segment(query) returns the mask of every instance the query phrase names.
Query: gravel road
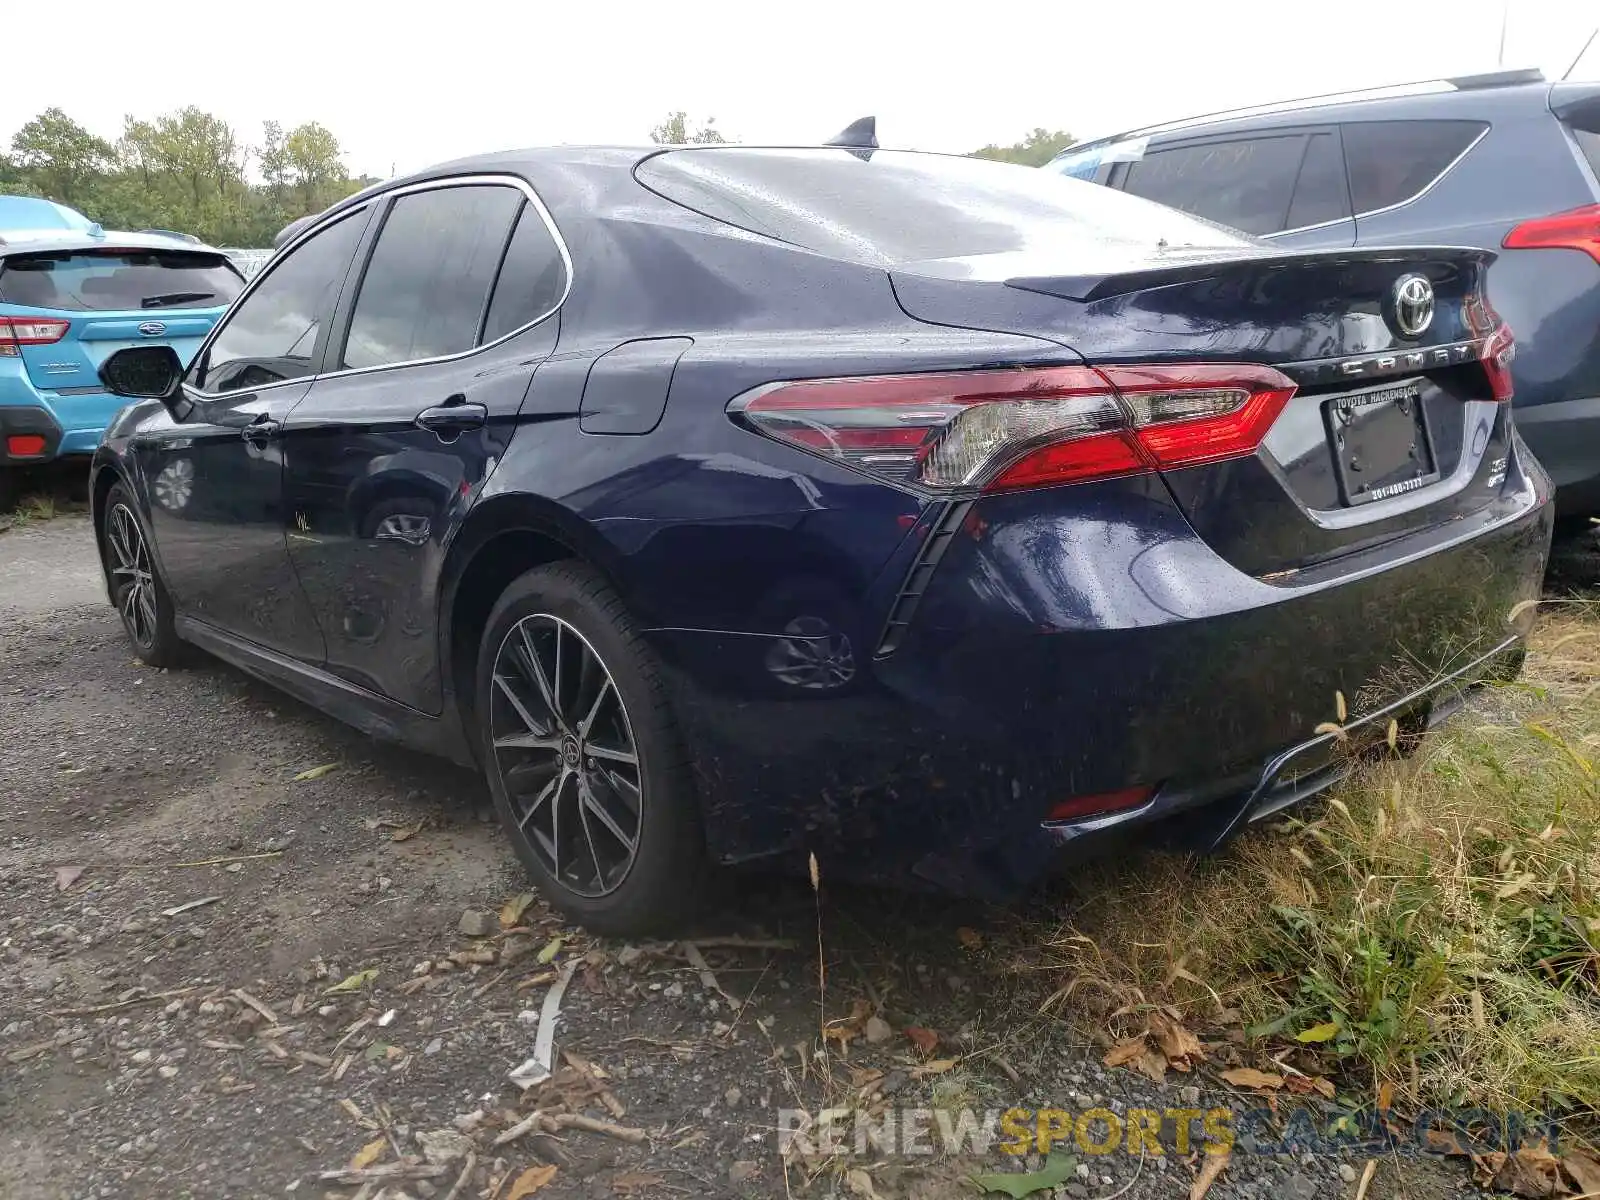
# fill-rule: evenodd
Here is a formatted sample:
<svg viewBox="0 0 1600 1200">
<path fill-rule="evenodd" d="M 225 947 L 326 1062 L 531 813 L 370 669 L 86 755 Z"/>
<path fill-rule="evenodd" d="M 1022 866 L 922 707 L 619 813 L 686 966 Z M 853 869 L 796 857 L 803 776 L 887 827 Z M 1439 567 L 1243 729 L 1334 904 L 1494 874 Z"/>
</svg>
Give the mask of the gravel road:
<svg viewBox="0 0 1600 1200">
<path fill-rule="evenodd" d="M 70 514 L 0 534 L 0 1196 L 13 1200 L 95 1197 L 508 1196 L 554 1169 L 540 1196 L 972 1196 L 968 1173 L 1018 1168 L 1006 1154 L 822 1158 L 783 1165 L 778 1147 L 779 1108 L 882 1101 L 944 1109 L 1201 1107 L 1247 1103 L 1204 1071 L 1157 1082 L 1100 1065 L 1105 1047 L 1061 1021 L 1038 1018 L 1035 986 L 1007 972 L 989 931 L 1017 926 L 1017 914 L 861 892 L 825 893 L 826 1015 L 835 1019 L 872 1005 L 888 1023 L 845 1025 L 857 1038 L 818 1056 L 818 911 L 804 883 L 734 880 L 695 945 L 594 942 L 537 904 L 501 911 L 525 886 L 474 775 L 363 738 L 211 659 L 170 673 L 137 664 L 103 595 L 87 518 Z M 1363 1158 L 1235 1155 L 1210 1197 L 1351 1197 Z M 1056 1196 L 1186 1197 L 1201 1161 L 1174 1153 L 1081 1157 Z M 568 971 L 554 1078 L 522 1094 L 506 1074 L 532 1052 L 539 1010 L 557 972 Z M 1466 1188 L 1454 1166 L 1383 1162 L 1367 1196 L 1439 1197 Z M 938 1034 L 931 1062 L 903 1033 L 910 1026 Z M 361 1161 L 373 1182 L 322 1179 Z M 536 1108 L 546 1119 L 495 1145 Z M 1225 1045 L 1212 1051 L 1212 1067 L 1238 1052 Z"/>
</svg>

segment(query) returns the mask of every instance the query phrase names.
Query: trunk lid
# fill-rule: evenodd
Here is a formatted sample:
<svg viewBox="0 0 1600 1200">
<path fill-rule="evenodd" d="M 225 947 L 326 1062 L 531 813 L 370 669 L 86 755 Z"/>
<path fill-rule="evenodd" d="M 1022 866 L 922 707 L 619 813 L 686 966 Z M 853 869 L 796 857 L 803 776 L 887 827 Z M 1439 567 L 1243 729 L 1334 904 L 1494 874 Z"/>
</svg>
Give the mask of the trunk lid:
<svg viewBox="0 0 1600 1200">
<path fill-rule="evenodd" d="M 1490 252 L 1463 248 L 1284 250 L 1248 243 L 1170 252 L 1160 245 L 1132 258 L 1119 245 L 1116 265 L 1075 260 L 1067 271 L 1020 255 L 908 264 L 891 273 L 898 299 L 909 316 L 942 324 L 967 325 L 1052 338 L 1095 365 L 1248 362 L 1272 365 L 1299 386 L 1254 455 L 1165 472 L 1164 479 L 1197 533 L 1234 565 L 1260 577 L 1294 573 L 1347 552 L 1465 517 L 1492 503 L 1505 479 L 1509 445 L 1509 407 L 1495 402 L 1490 378 L 1478 356 L 1499 321 L 1483 297 Z M 1418 304 L 1431 293 L 1433 310 L 1423 325 Z"/>
</svg>

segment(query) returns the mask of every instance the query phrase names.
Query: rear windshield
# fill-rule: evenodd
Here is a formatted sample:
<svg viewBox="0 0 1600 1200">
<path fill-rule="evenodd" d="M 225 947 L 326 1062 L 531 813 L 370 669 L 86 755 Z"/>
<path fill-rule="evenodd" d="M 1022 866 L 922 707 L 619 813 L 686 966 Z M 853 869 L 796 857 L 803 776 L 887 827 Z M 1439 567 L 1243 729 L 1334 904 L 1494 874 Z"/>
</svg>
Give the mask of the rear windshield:
<svg viewBox="0 0 1600 1200">
<path fill-rule="evenodd" d="M 0 300 L 15 305 L 73 311 L 104 311 L 209 307 L 227 305 L 244 287 L 243 277 L 219 253 L 170 250 L 51 251 L 17 255 L 0 260 Z"/>
<path fill-rule="evenodd" d="M 899 151 L 708 149 L 671 150 L 646 160 L 635 171 L 640 182 L 670 200 L 728 224 L 831 256 L 877 266 L 1075 245 L 1101 249 L 1110 244 L 1240 245 L 1239 234 L 1168 208 L 1048 170 L 959 157 Z"/>
</svg>

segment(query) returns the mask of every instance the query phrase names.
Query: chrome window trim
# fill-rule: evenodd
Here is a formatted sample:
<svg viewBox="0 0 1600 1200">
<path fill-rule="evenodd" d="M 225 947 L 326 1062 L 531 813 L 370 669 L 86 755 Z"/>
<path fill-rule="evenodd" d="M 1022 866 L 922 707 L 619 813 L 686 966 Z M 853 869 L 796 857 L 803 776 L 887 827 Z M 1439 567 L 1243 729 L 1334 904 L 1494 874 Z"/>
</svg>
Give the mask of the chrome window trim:
<svg viewBox="0 0 1600 1200">
<path fill-rule="evenodd" d="M 372 195 L 361 204 L 332 214 L 308 227 L 273 255 L 285 257 L 308 239 L 375 202 L 421 192 L 471 186 L 508 186 L 520 191 L 544 223 L 558 250 L 564 269 L 563 288 L 554 305 L 535 318 L 489 342 L 446 355 L 330 371 L 270 383 L 249 389 L 239 389 L 253 394 L 293 384 L 308 384 L 323 380 L 464 359 L 500 345 L 524 333 L 558 313 L 571 293 L 575 273 L 569 249 L 549 210 L 530 183 L 518 176 L 506 174 L 476 174 L 438 178 L 390 189 Z M 236 394 L 232 392 L 206 393 L 184 382 L 185 393 L 202 400 L 215 400 Z M 271 275 L 266 269 L 254 278 L 233 304 L 242 305 L 260 281 Z M 224 325 L 220 320 L 197 356 L 207 353 Z M 383 234 L 379 229 L 373 250 Z M 359 300 L 359 286 L 351 307 Z"/>
<path fill-rule="evenodd" d="M 1260 236 L 1264 240 L 1333 226 L 1348 221 L 1356 221 L 1381 215 L 1401 209 L 1421 199 L 1437 186 L 1490 133 L 1492 126 L 1486 123 L 1477 136 L 1428 182 L 1413 195 L 1401 201 L 1375 209 L 1355 212 L 1348 216 L 1329 221 L 1282 230 Z M 1399 122 L 1373 122 L 1352 121 L 1338 123 L 1342 132 L 1347 127 L 1356 125 Z M 1416 123 L 1426 123 L 1420 120 Z M 1348 162 L 1346 168 L 1348 176 Z"/>
</svg>

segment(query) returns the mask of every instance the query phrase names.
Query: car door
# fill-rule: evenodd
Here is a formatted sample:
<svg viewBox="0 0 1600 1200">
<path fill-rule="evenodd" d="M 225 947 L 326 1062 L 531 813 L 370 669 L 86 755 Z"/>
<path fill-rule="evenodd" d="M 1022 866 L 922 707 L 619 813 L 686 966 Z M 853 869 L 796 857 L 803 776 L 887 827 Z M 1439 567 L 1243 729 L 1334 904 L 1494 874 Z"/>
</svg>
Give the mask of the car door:
<svg viewBox="0 0 1600 1200">
<path fill-rule="evenodd" d="M 330 320 L 369 214 L 363 208 L 337 221 L 283 255 L 226 313 L 191 365 L 182 389 L 190 407 L 183 421 L 166 421 L 139 436 L 132 451 L 147 488 L 154 539 L 166 580 L 180 612 L 264 647 L 314 663 L 323 660 L 322 636 L 305 594 L 295 577 L 286 547 L 282 455 L 276 434 L 293 408 L 306 396 L 326 345 Z"/>
<path fill-rule="evenodd" d="M 526 183 L 505 176 L 442 181 L 401 189 L 386 201 L 360 255 L 364 263 L 335 322 L 325 374 L 289 415 L 283 430 L 287 496 L 294 520 L 288 550 L 324 636 L 328 671 L 423 712 L 437 713 L 443 704 L 436 634 L 437 581 L 449 538 L 502 454 L 536 365 L 554 349 L 557 322 L 552 318 L 568 286 L 568 259 L 551 222 Z"/>
</svg>

